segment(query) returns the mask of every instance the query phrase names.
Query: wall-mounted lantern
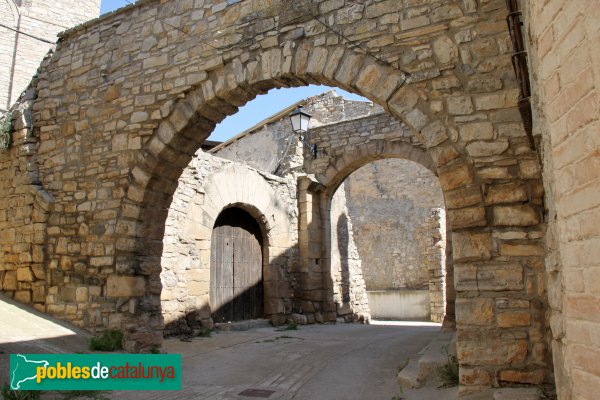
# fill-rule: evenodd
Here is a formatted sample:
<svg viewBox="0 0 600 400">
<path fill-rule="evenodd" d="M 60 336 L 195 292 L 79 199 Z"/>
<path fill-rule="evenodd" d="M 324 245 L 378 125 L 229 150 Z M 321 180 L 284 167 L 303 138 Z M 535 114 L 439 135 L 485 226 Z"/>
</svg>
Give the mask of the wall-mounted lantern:
<svg viewBox="0 0 600 400">
<path fill-rule="evenodd" d="M 316 144 L 310 144 L 309 123 L 312 116 L 304 111 L 302 106 L 298 106 L 290 115 L 291 122 L 294 133 L 298 134 L 300 140 L 310 151 L 314 159 L 317 157 L 317 148 Z"/>
</svg>

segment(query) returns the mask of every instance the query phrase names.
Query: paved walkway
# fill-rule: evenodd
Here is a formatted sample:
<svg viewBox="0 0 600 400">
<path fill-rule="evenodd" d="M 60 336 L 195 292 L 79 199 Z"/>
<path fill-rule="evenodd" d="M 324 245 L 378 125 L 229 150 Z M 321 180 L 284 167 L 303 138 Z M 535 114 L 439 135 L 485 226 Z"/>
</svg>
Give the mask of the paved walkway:
<svg viewBox="0 0 600 400">
<path fill-rule="evenodd" d="M 163 351 L 182 354 L 183 390 L 174 392 L 114 392 L 111 396 L 116 399 L 239 399 L 264 398 L 306 400 L 353 400 L 376 399 L 389 400 L 401 394 L 396 378 L 397 369 L 435 338 L 440 329 L 438 324 L 365 325 L 350 324 L 301 326 L 298 330 L 279 331 L 274 328 L 261 328 L 247 331 L 217 333 L 208 338 L 194 338 L 190 343 L 171 338 L 165 341 Z M 9 353 L 26 353 L 87 352 L 87 334 L 0 296 L 0 385 L 8 381 Z M 440 400 L 450 398 L 435 391 L 425 397 L 404 391 L 406 400 L 429 399 Z"/>
<path fill-rule="evenodd" d="M 143 399 L 248 399 L 252 397 L 239 394 L 245 391 L 261 390 L 268 399 L 325 400 L 381 399 L 388 400 L 401 394 L 396 379 L 397 369 L 432 340 L 439 331 L 439 325 L 433 324 L 417 326 L 389 326 L 349 324 L 300 326 L 298 331 L 278 331 L 273 328 L 263 328 L 247 331 L 215 334 L 209 338 L 196 338 L 189 343 L 174 339 L 167 340 L 163 349 L 168 352 L 184 354 L 182 362 L 184 392 L 115 393 L 115 398 Z"/>
</svg>

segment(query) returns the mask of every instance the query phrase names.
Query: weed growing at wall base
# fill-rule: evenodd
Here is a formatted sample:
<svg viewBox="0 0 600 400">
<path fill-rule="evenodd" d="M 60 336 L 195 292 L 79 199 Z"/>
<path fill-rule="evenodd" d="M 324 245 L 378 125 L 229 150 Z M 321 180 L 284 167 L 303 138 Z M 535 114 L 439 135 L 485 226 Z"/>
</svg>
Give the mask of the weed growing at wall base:
<svg viewBox="0 0 600 400">
<path fill-rule="evenodd" d="M 459 366 L 458 361 L 456 356 L 452 354 L 449 349 L 449 345 L 447 345 L 442 348 L 442 352 L 447 358 L 447 363 L 439 369 L 439 375 L 443 382 L 443 386 L 448 387 L 452 387 L 458 385 L 459 381 Z"/>
<path fill-rule="evenodd" d="M 106 330 L 100 334 L 90 339 L 90 343 L 89 344 L 90 350 L 97 351 L 113 351 L 122 349 L 122 342 L 123 336 L 122 332 L 113 330 Z"/>
<path fill-rule="evenodd" d="M 12 142 L 12 133 L 14 129 L 13 123 L 14 119 L 11 113 L 7 111 L 0 119 L 0 149 L 7 149 L 11 146 Z"/>
</svg>

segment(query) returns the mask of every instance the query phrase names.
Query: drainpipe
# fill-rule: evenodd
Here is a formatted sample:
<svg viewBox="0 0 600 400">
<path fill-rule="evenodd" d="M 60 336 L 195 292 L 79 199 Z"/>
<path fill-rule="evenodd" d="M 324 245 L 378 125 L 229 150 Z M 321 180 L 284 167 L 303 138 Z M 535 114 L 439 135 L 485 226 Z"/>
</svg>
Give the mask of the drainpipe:
<svg viewBox="0 0 600 400">
<path fill-rule="evenodd" d="M 521 28 L 523 24 L 521 20 L 522 13 L 519 9 L 518 0 L 506 0 L 506 2 L 509 13 L 506 19 L 513 46 L 512 62 L 520 92 L 519 97 L 518 106 L 531 150 L 536 151 L 536 147 L 533 135 L 533 130 L 531 100 L 531 93 L 526 51 Z"/>
<path fill-rule="evenodd" d="M 13 53 L 9 83 L 7 98 L 7 102 L 6 109 L 9 110 L 12 104 L 12 92 L 14 84 L 17 56 L 18 45 L 19 41 L 19 36 L 21 19 L 21 15 L 22 14 L 18 13 L 18 17 L 16 29 Z"/>
</svg>

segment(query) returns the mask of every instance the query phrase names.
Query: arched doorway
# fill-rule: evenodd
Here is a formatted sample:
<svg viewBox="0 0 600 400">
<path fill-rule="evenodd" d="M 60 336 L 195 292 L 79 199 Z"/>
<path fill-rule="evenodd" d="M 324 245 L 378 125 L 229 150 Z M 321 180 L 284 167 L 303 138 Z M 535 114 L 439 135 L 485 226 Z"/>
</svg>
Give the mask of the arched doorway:
<svg viewBox="0 0 600 400">
<path fill-rule="evenodd" d="M 262 266 L 263 262 L 262 249 L 263 241 L 260 227 L 254 218 L 245 211 L 239 208 L 228 208 L 222 212 L 216 220 L 211 239 L 210 286 L 210 302 L 212 318 L 216 322 L 238 321 L 263 317 L 263 281 Z"/>
</svg>

